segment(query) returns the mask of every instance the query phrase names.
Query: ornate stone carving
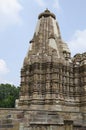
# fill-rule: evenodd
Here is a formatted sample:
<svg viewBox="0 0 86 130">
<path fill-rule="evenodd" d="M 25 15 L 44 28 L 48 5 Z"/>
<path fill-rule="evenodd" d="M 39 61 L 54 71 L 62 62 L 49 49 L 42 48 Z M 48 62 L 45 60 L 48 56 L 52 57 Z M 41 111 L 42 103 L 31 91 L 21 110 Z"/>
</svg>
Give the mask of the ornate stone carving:
<svg viewBox="0 0 86 130">
<path fill-rule="evenodd" d="M 71 54 L 71 53 L 66 43 L 63 42 L 61 38 L 59 26 L 55 19 L 56 19 L 56 16 L 48 10 L 45 10 L 44 12 L 40 14 L 38 18 L 38 22 L 32 41 L 30 41 L 30 48 L 24 60 L 23 68 L 21 70 L 21 88 L 19 102 L 18 100 L 19 105 L 16 105 L 20 108 L 27 108 L 35 111 L 35 117 L 33 114 L 32 117 L 34 120 L 34 124 L 38 119 L 38 123 L 40 120 L 42 124 L 47 119 L 45 118 L 53 117 L 48 120 L 47 121 L 47 127 L 46 125 L 42 126 L 39 122 L 40 125 L 35 126 L 34 130 L 37 129 L 50 129 L 55 128 L 55 130 L 59 128 L 59 127 L 52 127 L 52 124 L 51 126 L 47 128 L 48 125 L 53 123 L 64 125 L 64 123 L 66 123 L 66 125 L 70 125 L 70 127 L 67 127 L 65 130 L 67 130 L 67 128 L 73 130 L 73 128 L 70 123 L 70 119 L 74 121 L 75 125 L 76 123 L 76 115 L 78 115 L 74 113 L 83 113 L 84 116 L 86 112 L 86 52 L 82 54 L 76 54 L 72 59 Z M 57 116 L 49 116 L 49 115 L 44 117 L 46 111 L 53 111 L 53 113 Z M 62 119 L 58 117 L 55 111 L 60 111 L 65 114 L 64 115 L 63 117 L 61 113 Z M 45 113 L 43 114 L 44 119 L 40 117 L 39 119 L 39 114 L 36 112 L 39 111 L 41 110 Z M 80 115 L 79 119 L 82 123 L 83 121 Z M 63 120 L 69 120 L 64 122 L 62 120 Z M 69 112 L 70 113 L 66 114 L 68 110 Z M 59 121 L 55 122 L 55 119 Z M 64 130 L 62 127 L 61 130 Z M 31 129 L 33 129 L 32 126 Z"/>
</svg>

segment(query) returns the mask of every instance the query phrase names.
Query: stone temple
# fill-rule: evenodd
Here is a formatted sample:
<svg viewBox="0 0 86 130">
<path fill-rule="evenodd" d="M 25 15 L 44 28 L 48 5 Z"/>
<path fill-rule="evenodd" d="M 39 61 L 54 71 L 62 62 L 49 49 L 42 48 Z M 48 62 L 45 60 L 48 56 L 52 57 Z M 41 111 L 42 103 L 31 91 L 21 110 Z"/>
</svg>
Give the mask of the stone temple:
<svg viewBox="0 0 86 130">
<path fill-rule="evenodd" d="M 29 126 L 30 130 L 82 130 L 82 129 L 86 130 L 86 52 L 82 54 L 77 54 L 73 57 L 71 57 L 71 53 L 66 43 L 62 40 L 58 23 L 56 20 L 56 16 L 47 9 L 45 11 L 38 16 L 38 21 L 37 26 L 32 39 L 30 42 L 30 47 L 26 56 L 25 57 L 22 69 L 21 70 L 21 86 L 20 97 L 18 103 L 18 108 L 27 109 L 29 110 L 28 118 L 29 120 Z"/>
<path fill-rule="evenodd" d="M 56 20 L 56 16 L 47 9 L 42 13 L 40 15 L 39 13 L 37 26 L 32 39 L 30 42 L 30 47 L 24 60 L 22 69 L 21 70 L 21 85 L 20 96 L 18 100 L 16 102 L 16 108 L 12 110 L 10 110 L 11 116 L 15 118 L 16 120 L 21 119 L 19 125 L 19 130 L 86 130 L 86 52 L 82 54 L 77 54 L 73 57 L 71 57 L 71 53 L 66 43 L 62 40 L 58 23 Z"/>
</svg>

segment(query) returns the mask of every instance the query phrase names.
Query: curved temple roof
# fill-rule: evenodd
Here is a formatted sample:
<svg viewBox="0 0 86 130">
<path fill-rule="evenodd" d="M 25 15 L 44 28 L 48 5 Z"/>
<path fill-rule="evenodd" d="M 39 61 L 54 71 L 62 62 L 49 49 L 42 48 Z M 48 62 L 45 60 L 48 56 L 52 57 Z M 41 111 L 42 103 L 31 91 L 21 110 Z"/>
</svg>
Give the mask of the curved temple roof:
<svg viewBox="0 0 86 130">
<path fill-rule="evenodd" d="M 29 57 L 31 56 L 35 56 L 37 58 L 39 54 L 45 54 L 48 58 L 48 56 L 52 57 L 50 56 L 54 55 L 58 58 L 65 59 L 66 55 L 65 57 L 66 54 L 69 59 L 70 59 L 70 51 L 66 43 L 63 42 L 61 38 L 60 30 L 58 22 L 56 20 L 56 16 L 47 9 L 42 13 L 40 15 L 39 13 L 37 25 L 32 39 L 30 42 L 30 46 L 27 54 L 24 61 L 24 64 L 29 64 L 31 59 L 33 59 Z"/>
</svg>

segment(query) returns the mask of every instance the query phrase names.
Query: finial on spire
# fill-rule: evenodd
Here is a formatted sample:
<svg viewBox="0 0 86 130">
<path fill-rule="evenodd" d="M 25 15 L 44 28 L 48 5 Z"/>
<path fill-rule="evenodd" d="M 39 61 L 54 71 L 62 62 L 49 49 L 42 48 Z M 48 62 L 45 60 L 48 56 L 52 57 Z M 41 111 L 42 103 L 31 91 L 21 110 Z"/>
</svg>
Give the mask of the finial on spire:
<svg viewBox="0 0 86 130">
<path fill-rule="evenodd" d="M 45 12 L 50 12 L 48 8 L 46 8 Z"/>
<path fill-rule="evenodd" d="M 48 10 L 48 8 L 45 9 Z"/>
<path fill-rule="evenodd" d="M 46 17 L 50 16 L 54 18 L 55 20 L 56 18 L 56 16 L 48 10 L 48 8 L 46 8 L 46 10 L 42 13 L 40 14 L 38 18 L 40 19 L 42 16 Z"/>
</svg>

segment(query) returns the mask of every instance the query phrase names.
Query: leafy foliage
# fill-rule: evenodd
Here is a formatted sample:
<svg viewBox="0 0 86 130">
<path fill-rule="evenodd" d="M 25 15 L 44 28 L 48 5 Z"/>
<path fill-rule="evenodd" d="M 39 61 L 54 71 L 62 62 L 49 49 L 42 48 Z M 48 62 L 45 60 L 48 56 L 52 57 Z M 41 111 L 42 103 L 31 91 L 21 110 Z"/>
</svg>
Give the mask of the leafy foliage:
<svg viewBox="0 0 86 130">
<path fill-rule="evenodd" d="M 0 107 L 5 108 L 11 108 L 15 107 L 15 100 L 19 98 L 19 93 L 20 87 L 17 87 L 13 85 L 9 84 L 0 84 Z"/>
</svg>

